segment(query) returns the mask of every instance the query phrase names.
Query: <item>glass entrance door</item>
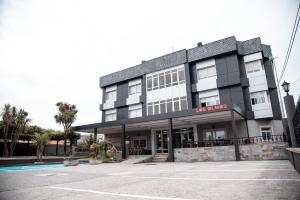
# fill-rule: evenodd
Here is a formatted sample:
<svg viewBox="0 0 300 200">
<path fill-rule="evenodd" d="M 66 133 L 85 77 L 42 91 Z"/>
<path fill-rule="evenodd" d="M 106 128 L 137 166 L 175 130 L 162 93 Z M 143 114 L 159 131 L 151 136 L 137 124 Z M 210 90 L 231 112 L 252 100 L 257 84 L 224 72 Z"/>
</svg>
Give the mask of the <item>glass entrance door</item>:
<svg viewBox="0 0 300 200">
<path fill-rule="evenodd" d="M 159 130 L 157 131 L 156 132 L 156 152 L 159 153 L 168 153 L 168 131 L 166 130 Z"/>
</svg>

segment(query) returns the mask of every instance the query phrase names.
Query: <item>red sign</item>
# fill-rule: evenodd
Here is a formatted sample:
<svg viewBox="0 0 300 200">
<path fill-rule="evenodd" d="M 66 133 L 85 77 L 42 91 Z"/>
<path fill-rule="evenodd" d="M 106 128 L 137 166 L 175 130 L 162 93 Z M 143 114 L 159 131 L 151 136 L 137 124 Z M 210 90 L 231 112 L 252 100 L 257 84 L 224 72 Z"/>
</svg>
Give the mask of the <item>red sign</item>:
<svg viewBox="0 0 300 200">
<path fill-rule="evenodd" d="M 206 107 L 196 108 L 196 112 L 200 113 L 205 112 L 219 110 L 227 109 L 228 108 L 227 104 L 218 104 L 220 105 L 215 105 Z"/>
</svg>

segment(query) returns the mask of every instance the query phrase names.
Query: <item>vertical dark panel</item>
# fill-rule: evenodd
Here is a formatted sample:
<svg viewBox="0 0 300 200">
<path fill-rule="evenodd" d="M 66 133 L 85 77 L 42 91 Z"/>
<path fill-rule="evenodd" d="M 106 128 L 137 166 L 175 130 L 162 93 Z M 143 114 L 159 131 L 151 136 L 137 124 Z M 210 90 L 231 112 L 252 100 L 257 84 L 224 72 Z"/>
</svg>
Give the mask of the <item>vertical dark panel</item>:
<svg viewBox="0 0 300 200">
<path fill-rule="evenodd" d="M 126 141 L 125 143 L 126 137 L 126 128 L 124 123 L 122 126 L 121 141 L 122 156 L 123 159 L 126 159 Z"/>
<path fill-rule="evenodd" d="M 117 120 L 128 119 L 128 106 L 123 107 L 117 108 Z"/>
<path fill-rule="evenodd" d="M 234 117 L 234 112 L 233 110 L 229 111 L 231 112 L 232 131 L 233 133 L 234 143 L 235 149 L 236 161 L 240 161 L 240 157 L 239 146 L 237 138 L 237 130 L 235 116 Z"/>
<path fill-rule="evenodd" d="M 174 160 L 173 144 L 173 137 L 172 139 L 173 133 L 173 129 L 172 118 L 171 118 L 169 119 L 168 120 L 168 130 L 169 128 L 168 133 L 168 160 L 169 162 L 173 162 Z"/>
<path fill-rule="evenodd" d="M 146 75 L 143 75 L 142 80 L 142 93 L 141 97 L 142 103 L 142 116 L 145 117 L 147 116 L 147 107 L 146 94 L 147 90 L 146 89 Z"/>
<path fill-rule="evenodd" d="M 97 140 L 97 128 L 94 128 L 94 141 L 96 144 Z"/>
<path fill-rule="evenodd" d="M 188 109 L 192 109 L 193 108 L 192 101 L 192 96 L 191 85 L 190 72 L 190 68 L 188 63 L 185 63 L 184 66 L 185 70 L 186 86 L 187 99 Z"/>
<path fill-rule="evenodd" d="M 126 105 L 126 100 L 128 97 L 128 82 L 124 82 L 122 83 L 117 85 L 117 98 L 116 105 L 120 106 L 121 104 L 122 106 Z"/>
<path fill-rule="evenodd" d="M 270 89 L 269 92 L 271 104 L 273 115 L 273 119 L 280 119 L 278 120 L 282 119 L 281 111 L 280 106 L 280 104 L 278 96 L 277 89 Z"/>
</svg>

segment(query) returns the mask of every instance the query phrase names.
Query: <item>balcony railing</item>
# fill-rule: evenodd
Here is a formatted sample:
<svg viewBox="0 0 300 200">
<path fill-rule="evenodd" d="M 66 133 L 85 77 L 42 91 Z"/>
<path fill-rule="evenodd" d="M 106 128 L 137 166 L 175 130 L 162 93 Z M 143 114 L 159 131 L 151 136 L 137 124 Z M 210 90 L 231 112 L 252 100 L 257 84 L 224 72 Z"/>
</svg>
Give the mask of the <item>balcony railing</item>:
<svg viewBox="0 0 300 200">
<path fill-rule="evenodd" d="M 239 145 L 256 144 L 275 143 L 286 142 L 286 137 L 285 139 L 283 135 L 272 135 L 268 136 L 259 136 L 253 137 L 233 138 L 228 139 L 208 140 L 198 140 L 198 142 L 188 142 L 183 144 L 183 148 L 189 148 L 202 147 L 221 146 L 225 146 L 234 145 L 234 142 L 237 141 Z"/>
</svg>

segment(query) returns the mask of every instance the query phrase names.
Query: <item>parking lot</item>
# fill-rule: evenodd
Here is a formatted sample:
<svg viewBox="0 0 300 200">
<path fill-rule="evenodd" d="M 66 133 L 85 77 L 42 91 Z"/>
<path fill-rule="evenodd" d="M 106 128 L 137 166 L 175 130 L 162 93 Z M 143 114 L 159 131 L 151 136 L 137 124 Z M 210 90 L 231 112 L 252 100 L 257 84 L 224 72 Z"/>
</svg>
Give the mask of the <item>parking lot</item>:
<svg viewBox="0 0 300 200">
<path fill-rule="evenodd" d="M 58 200 L 69 199 L 103 199 L 107 200 L 120 199 L 164 199 L 168 200 L 207 199 L 240 199 L 300 199 L 300 177 L 288 161 L 248 161 L 246 162 L 209 162 L 187 163 L 172 163 L 118 164 L 82 165 L 81 166 L 52 169 L 32 170 L 13 172 L 4 172 L 0 173 L 0 200 L 54 199 Z"/>
</svg>

